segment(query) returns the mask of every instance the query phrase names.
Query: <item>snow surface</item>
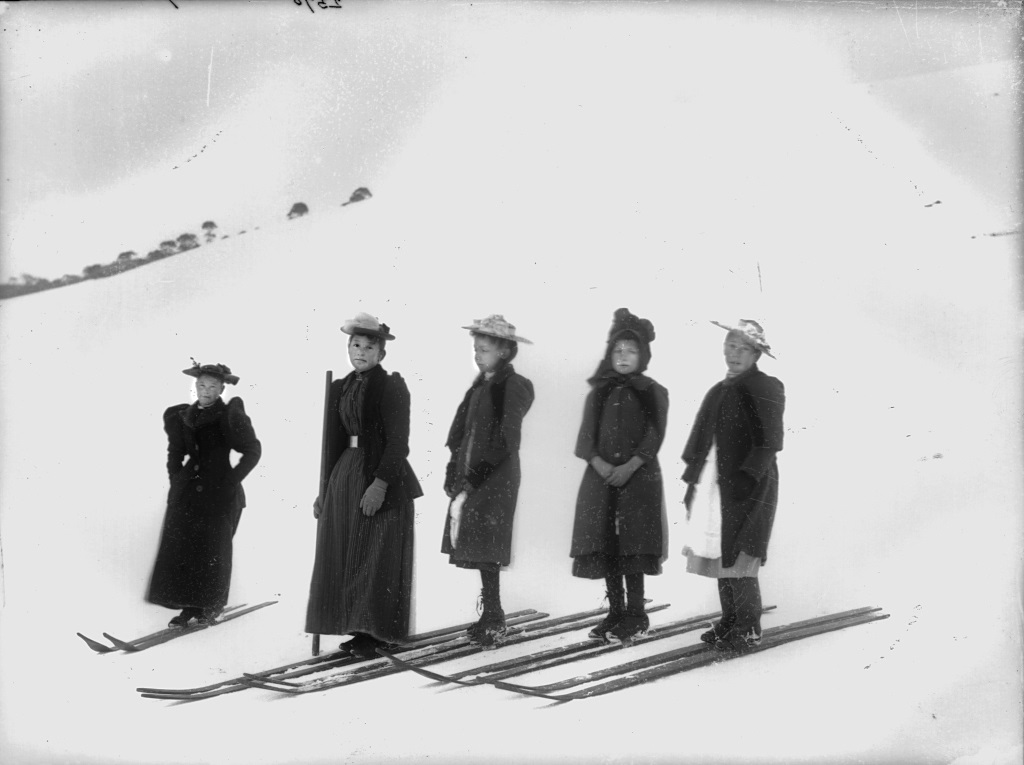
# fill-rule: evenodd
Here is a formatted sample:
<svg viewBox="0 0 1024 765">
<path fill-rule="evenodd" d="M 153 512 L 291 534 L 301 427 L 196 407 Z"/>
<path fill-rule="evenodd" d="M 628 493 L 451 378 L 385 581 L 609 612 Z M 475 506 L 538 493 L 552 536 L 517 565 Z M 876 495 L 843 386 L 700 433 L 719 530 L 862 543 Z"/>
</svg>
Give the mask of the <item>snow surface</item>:
<svg viewBox="0 0 1024 765">
<path fill-rule="evenodd" d="M 780 55 L 740 73 L 724 50 L 711 62 L 681 43 L 700 39 L 681 14 L 636 12 L 629 56 L 596 45 L 578 62 L 562 60 L 564 27 L 529 30 L 533 52 L 509 68 L 527 24 L 479 41 L 474 66 L 451 78 L 378 176 L 361 181 L 375 193 L 367 202 L 280 221 L 121 275 L 0 303 L 2 609 L 0 666 L 1 760 L 6 763 L 665 762 L 1009 763 L 1022 758 L 1019 199 L 991 201 L 992 176 L 973 154 L 938 153 L 936 146 L 971 143 L 933 110 L 934 91 L 954 75 L 963 93 L 1011 92 L 1013 66 L 1002 61 L 857 84 L 792 29 L 776 28 Z M 537 400 L 526 420 L 513 566 L 502 578 L 505 609 L 537 608 L 559 615 L 600 605 L 601 585 L 571 578 L 568 551 L 574 499 L 584 465 L 571 455 L 584 397 L 614 310 L 622 305 L 654 321 L 658 333 L 650 373 L 671 391 L 670 428 L 663 450 L 672 552 L 661 577 L 648 579 L 648 597 L 673 604 L 654 624 L 715 609 L 715 585 L 683 570 L 680 453 L 703 392 L 722 375 L 721 334 L 707 319 L 761 318 L 779 358 L 760 365 L 787 386 L 786 447 L 780 456 L 781 496 L 770 559 L 761 576 L 765 601 L 779 606 L 765 627 L 864 605 L 881 605 L 892 618 L 599 698 L 558 706 L 485 688 L 442 688 L 409 673 L 294 699 L 253 690 L 188 705 L 141 699 L 136 686 L 192 687 L 307 656 L 303 619 L 312 557 L 323 372 L 347 373 L 341 322 L 363 309 L 394 328 L 385 366 L 404 375 L 413 395 L 412 463 L 427 491 L 417 503 L 415 630 L 472 620 L 479 582 L 440 556 L 446 430 L 473 372 L 466 322 L 502 312 L 536 345 L 523 347 L 515 366 L 536 385 Z M 193 358 L 230 364 L 265 450 L 246 484 L 248 505 L 236 537 L 232 602 L 281 601 L 245 619 L 133 656 L 92 654 L 74 634 L 133 636 L 161 627 L 171 613 L 143 601 L 165 501 L 163 408 L 190 398 L 189 379 L 178 373 Z M 643 74 L 697 63 L 719 68 L 712 87 Z M 608 664 L 604 658 L 530 676 L 537 683 Z M 692 634 L 632 650 L 638 656 L 697 640 Z M 597 38 L 610 30 L 587 15 L 574 31 Z M 755 43 L 757 27 L 735 29 L 735 52 Z M 799 41 L 821 66 L 781 54 Z M 1006 105 L 989 118 L 998 130 L 1017 119 Z M 483 661 L 469 658 L 437 667 L 454 671 Z"/>
</svg>

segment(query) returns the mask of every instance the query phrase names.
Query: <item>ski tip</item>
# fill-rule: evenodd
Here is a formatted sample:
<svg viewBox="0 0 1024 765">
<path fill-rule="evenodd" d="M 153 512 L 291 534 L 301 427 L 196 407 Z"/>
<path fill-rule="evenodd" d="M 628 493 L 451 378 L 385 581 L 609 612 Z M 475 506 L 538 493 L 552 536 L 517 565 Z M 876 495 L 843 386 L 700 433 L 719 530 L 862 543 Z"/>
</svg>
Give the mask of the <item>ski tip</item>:
<svg viewBox="0 0 1024 765">
<path fill-rule="evenodd" d="M 92 650 L 98 653 L 108 653 L 117 649 L 103 644 L 90 638 L 79 632 L 77 636 L 81 638 Z"/>
<path fill-rule="evenodd" d="M 117 638 L 105 632 L 102 634 L 119 649 L 128 652 L 137 652 L 141 649 L 132 644 Z"/>
</svg>

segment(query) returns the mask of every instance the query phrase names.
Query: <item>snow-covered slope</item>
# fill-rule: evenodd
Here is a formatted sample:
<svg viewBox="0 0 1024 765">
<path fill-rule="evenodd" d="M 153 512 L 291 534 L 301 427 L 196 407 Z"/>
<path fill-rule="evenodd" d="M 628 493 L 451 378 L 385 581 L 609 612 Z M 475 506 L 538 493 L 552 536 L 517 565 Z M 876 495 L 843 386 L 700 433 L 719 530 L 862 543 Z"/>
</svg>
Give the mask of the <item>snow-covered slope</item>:
<svg viewBox="0 0 1024 765">
<path fill-rule="evenodd" d="M 511 71 L 482 43 L 473 75 L 454 80 L 379 178 L 366 180 L 374 199 L 249 231 L 125 274 L 1 303 L 0 528 L 3 558 L 1 694 L 5 762 L 307 762 L 452 761 L 1007 762 L 1021 753 L 1020 564 L 1020 320 L 1016 306 L 1019 235 L 992 236 L 1006 220 L 866 93 L 820 77 L 814 101 L 783 93 L 784 105 L 760 88 L 792 69 L 778 63 L 737 94 L 678 89 L 655 100 L 635 74 L 658 58 L 596 60 L 577 102 L 524 87 L 546 76 L 573 79 L 572 68 L 550 69 L 559 41 L 542 39 L 533 56 Z M 348 372 L 340 323 L 360 309 L 379 315 L 397 334 L 384 365 L 405 375 L 413 397 L 412 463 L 428 492 L 417 504 L 416 630 L 471 619 L 479 584 L 438 553 L 445 502 L 441 491 L 446 427 L 474 373 L 465 323 L 501 311 L 536 345 L 523 347 L 515 366 L 536 383 L 537 402 L 527 418 L 513 566 L 502 581 L 505 609 L 532 607 L 559 614 L 599 605 L 600 584 L 572 579 L 567 555 L 574 499 L 583 465 L 571 454 L 589 375 L 600 357 L 611 315 L 621 305 L 653 320 L 658 332 L 650 374 L 671 390 L 669 433 L 663 449 L 672 554 L 648 596 L 673 604 L 656 622 L 714 609 L 714 584 L 683 571 L 680 452 L 702 394 L 721 374 L 721 333 L 707 319 L 762 318 L 779 359 L 761 365 L 787 383 L 787 444 L 780 458 L 781 503 L 762 590 L 779 609 L 766 626 L 863 605 L 883 605 L 891 619 L 608 697 L 552 708 L 485 688 L 444 691 L 408 674 L 293 700 L 254 691 L 183 707 L 138 698 L 136 685 L 194 686 L 306 654 L 302 620 L 312 558 L 323 371 Z M 264 447 L 263 460 L 245 484 L 249 503 L 235 541 L 234 602 L 279 598 L 280 603 L 244 620 L 137 656 L 92 656 L 73 633 L 131 635 L 162 625 L 169 613 L 143 601 L 165 499 L 163 408 L 190 398 L 188 359 L 230 364 Z M 973 71 L 984 82 L 1009 71 L 996 65 Z M 611 115 L 633 109 L 631 129 Z"/>
</svg>

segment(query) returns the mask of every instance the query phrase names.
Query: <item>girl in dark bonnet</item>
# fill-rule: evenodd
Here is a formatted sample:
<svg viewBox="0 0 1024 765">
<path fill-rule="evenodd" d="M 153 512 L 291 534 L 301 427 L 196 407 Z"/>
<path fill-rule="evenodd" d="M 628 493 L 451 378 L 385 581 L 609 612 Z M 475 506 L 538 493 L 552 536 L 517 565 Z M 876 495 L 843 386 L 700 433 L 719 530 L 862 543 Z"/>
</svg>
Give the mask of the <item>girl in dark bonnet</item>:
<svg viewBox="0 0 1024 765">
<path fill-rule="evenodd" d="M 234 397 L 226 404 L 221 397 L 225 383 L 234 385 L 240 380 L 227 366 L 220 364 L 194 364 L 183 373 L 196 378 L 197 402 L 169 407 L 162 416 L 168 439 L 168 468 L 170 487 L 161 540 L 147 598 L 158 605 L 183 610 L 168 623 L 172 627 L 184 627 L 192 623 L 208 623 L 216 619 L 227 603 L 232 567 L 232 541 L 246 500 L 241 482 L 257 464 L 261 455 L 261 447 L 240 397 Z M 229 456 L 232 449 L 242 454 L 238 466 L 232 467 Z"/>
<path fill-rule="evenodd" d="M 625 642 L 649 629 L 649 620 L 644 609 L 644 576 L 660 574 L 665 545 L 662 476 L 657 456 L 665 435 L 668 407 L 668 390 L 644 374 L 651 359 L 650 345 L 656 335 L 652 323 L 622 308 L 615 312 L 604 356 L 595 374 L 588 380 L 590 388 L 574 454 L 588 464 L 579 489 L 572 540 L 573 576 L 605 580 L 609 609 L 608 616 L 591 631 L 591 637 Z"/>
</svg>

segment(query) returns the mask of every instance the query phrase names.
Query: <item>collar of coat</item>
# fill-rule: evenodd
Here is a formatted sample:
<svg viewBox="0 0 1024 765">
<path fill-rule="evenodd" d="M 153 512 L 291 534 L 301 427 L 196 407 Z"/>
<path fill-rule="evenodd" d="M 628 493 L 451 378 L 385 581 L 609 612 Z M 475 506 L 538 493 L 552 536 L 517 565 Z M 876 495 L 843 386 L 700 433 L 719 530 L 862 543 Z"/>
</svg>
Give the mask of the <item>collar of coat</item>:
<svg viewBox="0 0 1024 765">
<path fill-rule="evenodd" d="M 182 417 L 185 425 L 190 428 L 195 428 L 200 425 L 206 424 L 215 420 L 221 415 L 227 406 L 223 400 L 218 397 L 214 403 L 204 409 L 199 406 L 198 402 L 194 402 L 182 412 Z"/>
<path fill-rule="evenodd" d="M 610 369 L 592 379 L 592 385 L 596 388 L 601 388 L 610 385 L 628 386 L 640 391 L 646 391 L 654 382 L 654 380 L 639 372 L 624 375 Z"/>
<path fill-rule="evenodd" d="M 513 364 L 510 362 L 503 365 L 498 369 L 494 373 L 490 380 L 486 380 L 484 373 L 478 374 L 471 388 L 475 388 L 490 381 L 491 385 L 498 385 L 504 382 L 515 373 Z"/>
<path fill-rule="evenodd" d="M 363 373 L 359 373 L 354 370 L 349 373 L 343 380 L 346 388 L 351 381 L 360 377 L 369 386 L 379 384 L 383 378 L 386 378 L 388 374 L 380 364 L 377 364 L 367 372 Z"/>
<path fill-rule="evenodd" d="M 751 367 L 734 377 L 727 377 L 720 382 L 724 386 L 729 386 L 741 383 L 747 380 L 751 377 L 760 372 L 755 362 Z"/>
</svg>

